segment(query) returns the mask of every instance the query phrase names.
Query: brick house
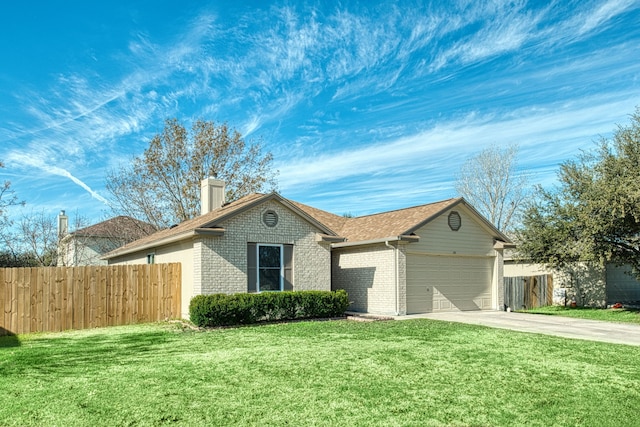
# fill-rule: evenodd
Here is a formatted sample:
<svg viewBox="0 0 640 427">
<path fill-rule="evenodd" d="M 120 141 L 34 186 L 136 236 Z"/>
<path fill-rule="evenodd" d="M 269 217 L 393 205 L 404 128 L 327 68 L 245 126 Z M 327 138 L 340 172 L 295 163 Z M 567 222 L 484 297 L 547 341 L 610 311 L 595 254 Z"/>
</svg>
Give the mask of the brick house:
<svg viewBox="0 0 640 427">
<path fill-rule="evenodd" d="M 224 182 L 208 178 L 201 183 L 202 215 L 119 248 L 104 256 L 110 264 L 122 264 L 178 262 L 182 263 L 182 315 L 187 317 L 189 300 L 198 294 L 253 292 L 291 290 L 329 290 L 346 289 L 350 296 L 352 311 L 400 315 L 432 311 L 502 309 L 502 251 L 512 243 L 462 198 L 453 199 L 394 211 L 354 218 L 347 218 L 289 200 L 276 193 L 249 195 L 231 203 L 224 204 Z"/>
</svg>

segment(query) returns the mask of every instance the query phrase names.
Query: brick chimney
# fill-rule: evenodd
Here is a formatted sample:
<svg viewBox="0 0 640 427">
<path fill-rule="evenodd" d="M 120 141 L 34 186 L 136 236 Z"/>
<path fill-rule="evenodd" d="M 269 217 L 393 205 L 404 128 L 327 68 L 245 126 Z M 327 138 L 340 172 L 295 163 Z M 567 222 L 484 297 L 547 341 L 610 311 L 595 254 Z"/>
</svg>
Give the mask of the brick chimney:
<svg viewBox="0 0 640 427">
<path fill-rule="evenodd" d="M 203 215 L 221 207 L 225 202 L 225 182 L 211 177 L 201 181 L 201 215 Z"/>
</svg>

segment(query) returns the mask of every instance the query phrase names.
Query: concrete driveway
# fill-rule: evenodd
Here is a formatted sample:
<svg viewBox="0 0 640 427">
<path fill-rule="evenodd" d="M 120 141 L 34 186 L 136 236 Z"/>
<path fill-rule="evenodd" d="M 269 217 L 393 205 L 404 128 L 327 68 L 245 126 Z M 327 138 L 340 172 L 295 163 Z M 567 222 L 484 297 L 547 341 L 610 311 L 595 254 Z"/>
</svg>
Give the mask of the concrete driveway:
<svg viewBox="0 0 640 427">
<path fill-rule="evenodd" d="M 404 320 L 421 318 L 480 325 L 496 328 L 508 329 L 525 332 L 544 334 L 570 338 L 640 346 L 640 325 L 586 320 L 558 316 L 496 311 L 466 311 L 462 312 L 452 312 L 421 314 L 393 317 L 397 320 Z"/>
</svg>

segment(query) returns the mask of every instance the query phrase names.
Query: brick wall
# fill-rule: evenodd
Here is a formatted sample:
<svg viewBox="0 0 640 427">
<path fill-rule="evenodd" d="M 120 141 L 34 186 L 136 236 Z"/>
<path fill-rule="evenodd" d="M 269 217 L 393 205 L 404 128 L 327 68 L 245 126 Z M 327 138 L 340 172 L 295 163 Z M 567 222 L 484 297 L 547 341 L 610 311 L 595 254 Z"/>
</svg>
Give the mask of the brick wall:
<svg viewBox="0 0 640 427">
<path fill-rule="evenodd" d="M 396 287 L 395 250 L 382 244 L 352 248 L 334 249 L 332 267 L 333 290 L 342 289 L 347 291 L 351 304 L 348 310 L 384 314 L 395 314 L 396 306 Z M 401 312 L 405 300 L 403 283 L 406 272 L 404 250 L 402 246 L 398 254 L 399 262 L 398 276 L 400 280 L 398 288 L 400 292 L 398 297 Z"/>
<path fill-rule="evenodd" d="M 194 294 L 227 293 L 247 292 L 247 242 L 274 244 L 293 244 L 293 282 L 294 290 L 331 290 L 330 245 L 316 241 L 317 229 L 278 202 L 273 200 L 249 210 L 219 224 L 226 230 L 223 236 L 203 238 L 194 245 L 194 260 L 197 264 L 194 268 L 195 277 Z M 279 218 L 276 227 L 267 227 L 262 220 L 262 214 L 268 210 L 275 212 Z"/>
</svg>

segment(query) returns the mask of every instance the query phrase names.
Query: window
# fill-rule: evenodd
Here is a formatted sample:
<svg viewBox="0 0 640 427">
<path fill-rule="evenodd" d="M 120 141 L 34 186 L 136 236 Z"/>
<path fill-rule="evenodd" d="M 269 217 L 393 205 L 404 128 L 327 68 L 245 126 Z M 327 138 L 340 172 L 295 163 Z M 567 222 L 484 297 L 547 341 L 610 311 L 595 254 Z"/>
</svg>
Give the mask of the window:
<svg viewBox="0 0 640 427">
<path fill-rule="evenodd" d="M 292 277 L 292 265 L 293 245 L 249 243 L 247 247 L 247 264 L 248 292 L 259 292 L 272 291 L 293 290 Z"/>
<path fill-rule="evenodd" d="M 155 255 L 154 253 L 150 253 L 148 254 L 147 255 L 147 264 L 154 264 L 155 262 Z"/>
<path fill-rule="evenodd" d="M 257 267 L 258 271 L 257 278 L 257 288 L 258 292 L 265 291 L 277 291 L 282 290 L 283 280 L 282 249 L 281 245 L 257 245 L 257 257 L 258 263 Z"/>
</svg>

